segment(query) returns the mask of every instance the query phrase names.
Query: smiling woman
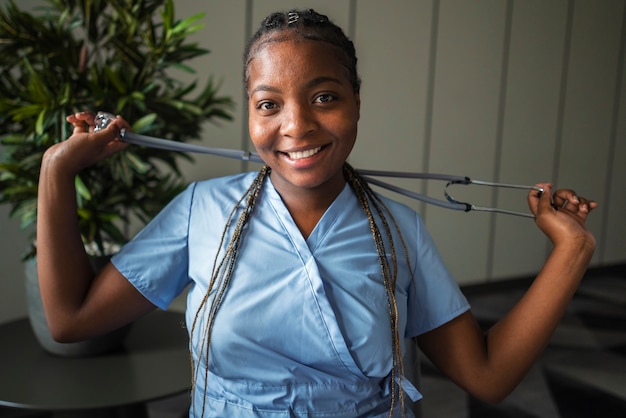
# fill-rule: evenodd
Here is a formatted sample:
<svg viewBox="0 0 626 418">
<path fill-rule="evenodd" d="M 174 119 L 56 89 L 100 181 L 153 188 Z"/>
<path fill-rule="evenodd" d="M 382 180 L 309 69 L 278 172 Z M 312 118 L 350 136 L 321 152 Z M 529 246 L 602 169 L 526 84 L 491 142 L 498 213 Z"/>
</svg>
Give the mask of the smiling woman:
<svg viewBox="0 0 626 418">
<path fill-rule="evenodd" d="M 360 113 L 360 87 L 353 44 L 327 17 L 309 9 L 270 14 L 250 41 L 245 54 L 245 82 L 249 105 L 249 130 L 254 146 L 266 165 L 259 171 L 195 182 L 182 192 L 92 280 L 76 229 L 73 176 L 83 168 L 111 156 L 128 146 L 118 135 L 130 125 L 120 116 L 103 129 L 94 131 L 95 115 L 82 113 L 68 116 L 75 130 L 69 139 L 51 148 L 45 155 L 40 186 L 40 278 L 47 316 L 58 338 L 75 339 L 114 328 L 157 307 L 164 308 L 188 286 L 186 323 L 190 334 L 193 383 L 191 416 L 233 416 L 413 417 L 409 403 L 422 397 L 409 380 L 403 362 L 406 339 L 413 339 L 438 367 L 465 390 L 487 401 L 498 401 L 512 390 L 540 353 L 568 303 L 593 253 L 595 240 L 584 224 L 595 204 L 567 189 L 553 191 L 550 184 L 538 183 L 545 193 L 530 192 L 526 200 L 539 228 L 554 242 L 554 248 L 531 288 L 516 307 L 484 336 L 457 284 L 444 265 L 419 215 L 413 209 L 376 193 L 346 161 L 355 144 Z"/>
</svg>

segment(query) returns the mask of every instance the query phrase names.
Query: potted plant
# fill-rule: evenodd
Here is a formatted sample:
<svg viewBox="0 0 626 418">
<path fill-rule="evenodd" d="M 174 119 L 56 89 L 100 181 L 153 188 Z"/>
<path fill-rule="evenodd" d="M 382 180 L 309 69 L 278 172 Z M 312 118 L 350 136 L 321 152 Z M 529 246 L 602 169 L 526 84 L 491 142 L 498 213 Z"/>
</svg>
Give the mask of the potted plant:
<svg viewBox="0 0 626 418">
<path fill-rule="evenodd" d="M 0 162 L 0 204 L 11 205 L 11 216 L 21 219 L 21 228 L 36 242 L 37 188 L 41 158 L 48 147 L 69 137 L 72 128 L 65 120 L 66 115 L 79 111 L 104 111 L 122 115 L 132 124 L 134 132 L 181 141 L 198 139 L 204 122 L 230 119 L 231 98 L 218 96 L 218 87 L 210 76 L 202 88 L 195 82 L 184 83 L 175 77 L 182 72 L 195 72 L 185 62 L 209 52 L 186 39 L 200 29 L 201 14 L 176 21 L 173 0 L 42 0 L 42 7 L 35 12 L 22 11 L 10 0 L 0 12 L 0 140 L 3 146 Z M 179 158 L 191 158 L 173 152 L 134 146 L 84 171 L 76 179 L 79 227 L 84 243 L 95 255 L 108 256 L 111 249 L 129 240 L 129 225 L 137 219 L 145 223 L 186 185 L 178 166 Z M 35 244 L 24 256 L 28 268 L 37 253 Z"/>
</svg>

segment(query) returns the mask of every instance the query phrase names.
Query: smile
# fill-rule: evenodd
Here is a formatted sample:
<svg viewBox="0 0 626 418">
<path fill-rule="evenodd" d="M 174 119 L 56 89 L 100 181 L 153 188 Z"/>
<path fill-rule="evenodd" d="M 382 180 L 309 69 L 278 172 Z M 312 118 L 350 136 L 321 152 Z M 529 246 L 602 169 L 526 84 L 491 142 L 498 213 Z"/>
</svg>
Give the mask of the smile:
<svg viewBox="0 0 626 418">
<path fill-rule="evenodd" d="M 301 159 L 308 158 L 318 153 L 322 148 L 323 147 L 318 147 L 312 149 L 301 151 L 292 152 L 288 152 L 286 153 L 289 157 L 290 159 L 297 160 Z"/>
</svg>

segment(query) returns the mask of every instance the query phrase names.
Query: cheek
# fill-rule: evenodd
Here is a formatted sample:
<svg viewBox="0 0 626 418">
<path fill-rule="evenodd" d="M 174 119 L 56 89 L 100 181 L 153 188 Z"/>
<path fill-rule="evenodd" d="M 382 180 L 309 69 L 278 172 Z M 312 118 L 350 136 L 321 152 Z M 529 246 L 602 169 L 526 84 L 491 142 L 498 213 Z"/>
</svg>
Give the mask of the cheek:
<svg viewBox="0 0 626 418">
<path fill-rule="evenodd" d="M 340 122 L 340 125 L 336 126 L 341 126 L 340 131 L 339 130 L 337 135 L 345 139 L 346 145 L 353 145 L 356 140 L 358 129 L 357 119 L 353 119 L 349 117 Z M 355 122 L 346 123 L 346 120 L 354 121 Z"/>
<path fill-rule="evenodd" d="M 262 123 L 254 117 L 249 117 L 248 125 L 250 137 L 255 147 L 260 148 L 268 146 L 270 128 L 266 124 Z"/>
</svg>

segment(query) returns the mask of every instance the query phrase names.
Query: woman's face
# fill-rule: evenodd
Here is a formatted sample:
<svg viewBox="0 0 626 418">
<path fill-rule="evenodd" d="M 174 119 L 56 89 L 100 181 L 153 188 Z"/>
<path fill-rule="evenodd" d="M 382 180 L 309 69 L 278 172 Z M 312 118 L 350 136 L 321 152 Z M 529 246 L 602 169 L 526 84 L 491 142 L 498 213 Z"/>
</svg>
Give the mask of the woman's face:
<svg viewBox="0 0 626 418">
<path fill-rule="evenodd" d="M 287 38 L 286 40 L 267 42 L 257 51 L 248 65 L 249 129 L 252 141 L 258 153 L 272 170 L 272 182 L 280 193 L 299 192 L 310 189 L 339 193 L 345 183 L 342 168 L 355 143 L 359 116 L 360 100 L 349 79 L 347 70 L 341 63 L 337 55 L 341 53 L 336 47 L 320 41 Z"/>
</svg>

